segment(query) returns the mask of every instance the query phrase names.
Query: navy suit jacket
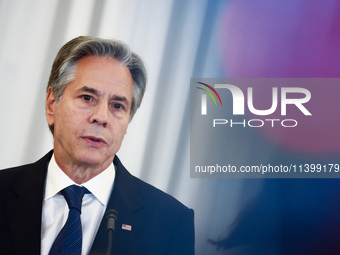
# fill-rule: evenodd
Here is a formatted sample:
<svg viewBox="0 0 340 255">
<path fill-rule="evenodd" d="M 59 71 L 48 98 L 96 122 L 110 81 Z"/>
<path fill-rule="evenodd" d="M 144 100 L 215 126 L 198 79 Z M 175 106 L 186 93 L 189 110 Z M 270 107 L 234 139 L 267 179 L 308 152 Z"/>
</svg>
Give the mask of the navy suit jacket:
<svg viewBox="0 0 340 255">
<path fill-rule="evenodd" d="M 190 255 L 194 254 L 194 217 L 193 210 L 189 209 L 172 197 L 135 177 L 128 172 L 116 155 L 114 162 L 116 169 L 116 174 L 114 187 L 106 210 L 115 209 L 119 214 L 116 224 L 116 229 L 113 235 L 113 246 L 111 254 L 120 255 L 164 255 Z M 40 254 L 41 223 L 43 196 L 48 163 L 52 155 L 52 151 L 36 162 L 31 164 L 0 171 L 0 254 L 18 254 L 35 255 Z M 91 255 L 106 254 L 108 237 L 106 227 L 107 223 L 104 217 L 101 223 L 90 252 Z M 122 228 L 123 224 L 131 226 L 131 230 Z"/>
</svg>

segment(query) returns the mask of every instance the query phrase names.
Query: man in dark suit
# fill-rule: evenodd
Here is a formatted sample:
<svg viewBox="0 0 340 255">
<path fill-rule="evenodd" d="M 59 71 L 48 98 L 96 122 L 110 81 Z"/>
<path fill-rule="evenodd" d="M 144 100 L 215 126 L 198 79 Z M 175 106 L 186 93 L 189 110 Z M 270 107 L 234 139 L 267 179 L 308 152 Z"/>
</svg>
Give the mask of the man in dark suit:
<svg viewBox="0 0 340 255">
<path fill-rule="evenodd" d="M 194 233 L 193 212 L 172 197 L 131 175 L 121 163 L 116 154 L 119 149 L 129 123 L 140 104 L 145 90 L 146 74 L 142 60 L 121 42 L 90 37 L 77 37 L 63 46 L 55 59 L 48 84 L 46 102 L 46 115 L 49 126 L 54 138 L 54 150 L 35 163 L 0 171 L 0 254 L 129 254 L 133 255 L 194 254 Z"/>
</svg>

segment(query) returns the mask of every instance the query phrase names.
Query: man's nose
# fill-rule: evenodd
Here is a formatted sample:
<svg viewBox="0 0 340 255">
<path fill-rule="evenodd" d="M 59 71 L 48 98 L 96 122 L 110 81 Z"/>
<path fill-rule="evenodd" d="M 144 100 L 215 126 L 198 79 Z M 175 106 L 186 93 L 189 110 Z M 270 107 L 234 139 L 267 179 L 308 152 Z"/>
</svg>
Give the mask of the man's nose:
<svg viewBox="0 0 340 255">
<path fill-rule="evenodd" d="M 97 103 L 94 107 L 93 105 L 93 110 L 90 118 L 90 122 L 92 123 L 96 123 L 105 127 L 107 125 L 109 116 L 109 111 L 108 104 L 107 104 L 103 102 L 99 102 L 101 103 Z"/>
</svg>

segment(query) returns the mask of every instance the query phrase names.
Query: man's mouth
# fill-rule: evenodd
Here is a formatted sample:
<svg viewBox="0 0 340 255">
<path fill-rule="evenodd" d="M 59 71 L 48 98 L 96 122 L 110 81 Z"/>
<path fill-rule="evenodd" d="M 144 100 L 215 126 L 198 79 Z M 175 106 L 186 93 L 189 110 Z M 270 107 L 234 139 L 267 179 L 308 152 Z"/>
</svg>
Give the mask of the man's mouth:
<svg viewBox="0 0 340 255">
<path fill-rule="evenodd" d="M 83 139 L 92 145 L 102 145 L 106 144 L 106 141 L 99 137 L 89 136 L 85 136 L 81 138 L 83 138 Z"/>
<path fill-rule="evenodd" d="M 90 138 L 89 139 L 96 142 L 100 142 L 101 140 L 100 139 Z"/>
</svg>

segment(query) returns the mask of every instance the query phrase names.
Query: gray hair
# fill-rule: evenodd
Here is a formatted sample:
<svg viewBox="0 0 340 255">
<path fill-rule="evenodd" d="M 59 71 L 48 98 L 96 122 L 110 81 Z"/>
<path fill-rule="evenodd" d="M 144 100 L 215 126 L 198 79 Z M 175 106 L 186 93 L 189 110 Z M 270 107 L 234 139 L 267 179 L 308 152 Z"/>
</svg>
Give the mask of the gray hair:
<svg viewBox="0 0 340 255">
<path fill-rule="evenodd" d="M 112 40 L 86 36 L 80 36 L 68 42 L 61 48 L 56 57 L 53 64 L 47 88 L 47 91 L 50 87 L 58 103 L 61 99 L 62 95 L 67 85 L 74 80 L 74 78 L 78 61 L 83 58 L 89 56 L 97 56 L 110 57 L 125 65 L 129 70 L 133 79 L 133 93 L 130 114 L 130 120 L 132 119 L 140 105 L 144 94 L 147 80 L 147 74 L 143 62 L 139 56 L 130 50 L 130 48 L 123 42 L 116 40 Z M 52 133 L 55 131 L 53 125 L 49 127 Z"/>
</svg>

